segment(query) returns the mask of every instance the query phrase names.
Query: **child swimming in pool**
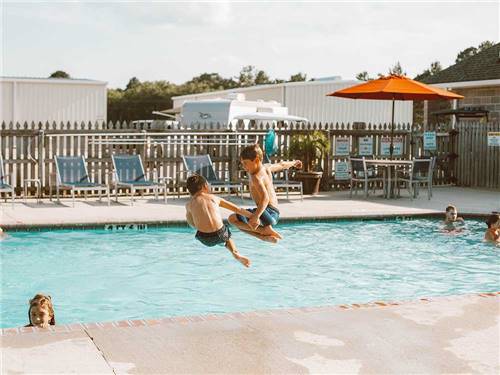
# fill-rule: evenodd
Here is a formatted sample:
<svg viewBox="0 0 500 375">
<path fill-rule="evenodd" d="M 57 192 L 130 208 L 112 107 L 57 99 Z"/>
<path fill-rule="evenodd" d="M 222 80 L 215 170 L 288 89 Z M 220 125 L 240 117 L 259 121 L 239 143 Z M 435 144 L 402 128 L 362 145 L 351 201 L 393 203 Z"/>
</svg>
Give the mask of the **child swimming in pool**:
<svg viewBox="0 0 500 375">
<path fill-rule="evenodd" d="M 456 206 L 452 205 L 448 205 L 446 208 L 445 213 L 444 227 L 443 229 L 447 231 L 462 231 L 464 228 L 465 222 L 463 218 L 462 217 L 458 217 L 458 212 Z"/>
<path fill-rule="evenodd" d="M 250 218 L 240 215 L 231 214 L 228 219 L 230 223 L 236 226 L 244 232 L 265 241 L 275 243 L 283 237 L 272 228 L 278 223 L 280 214 L 278 207 L 278 202 L 272 179 L 272 173 L 277 172 L 294 167 L 301 168 L 303 163 L 299 160 L 287 162 L 283 162 L 270 165 L 262 163 L 263 157 L 263 153 L 258 144 L 244 147 L 240 155 L 240 160 L 244 170 L 250 175 L 250 190 L 251 196 L 257 207 L 249 210 L 252 214 Z"/>
<path fill-rule="evenodd" d="M 495 243 L 496 244 L 500 244 L 500 215 L 495 213 L 490 215 L 487 220 L 486 223 L 488 227 L 485 233 L 484 238 L 486 241 Z"/>
<path fill-rule="evenodd" d="M 235 244 L 231 237 L 231 233 L 227 225 L 223 223 L 219 209 L 219 207 L 222 207 L 244 216 L 251 217 L 251 213 L 223 199 L 211 194 L 209 186 L 205 178 L 199 175 L 192 175 L 187 180 L 187 187 L 192 197 L 190 201 L 186 204 L 186 218 L 190 226 L 198 230 L 197 231 L 195 238 L 206 246 L 224 245 L 230 251 L 234 258 L 246 267 L 250 267 L 250 260 L 246 257 L 239 254 Z"/>
</svg>

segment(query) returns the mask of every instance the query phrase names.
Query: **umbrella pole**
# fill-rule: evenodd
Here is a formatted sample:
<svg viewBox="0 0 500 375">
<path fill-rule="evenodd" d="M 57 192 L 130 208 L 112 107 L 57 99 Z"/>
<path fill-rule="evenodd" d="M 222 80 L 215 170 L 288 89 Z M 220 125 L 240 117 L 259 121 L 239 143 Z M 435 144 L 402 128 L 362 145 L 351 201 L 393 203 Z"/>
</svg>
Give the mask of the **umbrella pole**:
<svg viewBox="0 0 500 375">
<path fill-rule="evenodd" d="M 395 104 L 395 100 L 393 96 L 392 105 L 392 112 L 391 129 L 391 133 L 390 152 L 390 158 L 392 161 L 393 157 L 393 153 L 394 147 L 393 143 L 394 131 L 394 116 Z"/>
</svg>

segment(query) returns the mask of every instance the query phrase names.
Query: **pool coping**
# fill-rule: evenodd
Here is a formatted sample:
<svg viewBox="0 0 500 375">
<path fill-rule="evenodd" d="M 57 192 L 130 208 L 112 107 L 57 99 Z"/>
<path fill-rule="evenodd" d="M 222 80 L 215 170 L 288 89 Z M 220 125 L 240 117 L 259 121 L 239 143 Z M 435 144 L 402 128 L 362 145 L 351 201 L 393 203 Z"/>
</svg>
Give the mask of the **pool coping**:
<svg viewBox="0 0 500 375">
<path fill-rule="evenodd" d="M 59 224 L 61 223 L 35 224 L 26 224 L 22 223 L 1 225 L 3 230 L 12 232 L 23 231 L 39 231 L 52 230 L 75 229 L 85 230 L 98 229 L 106 229 L 107 226 L 120 226 L 135 225 L 144 226 L 155 228 L 171 227 L 178 228 L 189 227 L 186 220 L 172 220 L 146 221 L 137 220 L 135 221 L 128 221 L 120 222 L 118 221 Z M 354 221 L 380 220 L 381 221 L 394 219 L 399 220 L 407 220 L 417 218 L 443 218 L 443 212 L 424 212 L 422 213 L 413 213 L 403 214 L 399 213 L 385 214 L 369 214 L 365 213 L 357 215 L 348 215 L 344 214 L 319 216 L 292 216 L 280 218 L 280 223 L 296 223 L 319 222 Z M 459 214 L 466 219 L 483 219 L 487 218 L 489 214 L 477 213 L 469 213 L 465 212 Z M 147 228 L 138 228 L 142 230 Z"/>
<path fill-rule="evenodd" d="M 286 314 L 297 315 L 317 312 L 351 310 L 366 308 L 383 308 L 420 303 L 429 303 L 443 301 L 453 301 L 459 299 L 466 299 L 475 297 L 488 298 L 495 297 L 500 298 L 500 291 L 494 292 L 483 292 L 458 295 L 426 297 L 420 297 L 413 300 L 391 301 L 375 301 L 363 303 L 356 303 L 307 307 L 285 308 L 225 313 L 217 314 L 213 313 L 201 315 L 183 316 L 178 316 L 159 318 L 124 320 L 84 323 L 74 323 L 51 326 L 49 328 L 27 327 L 18 327 L 4 328 L 0 330 L 0 337 L 4 336 L 37 333 L 53 334 L 63 332 L 68 332 L 85 331 L 88 329 L 97 329 L 102 330 L 112 328 L 120 328 L 146 326 L 155 326 L 161 324 L 189 324 L 220 320 L 235 320 L 256 317 L 277 316 L 281 314 Z"/>
</svg>

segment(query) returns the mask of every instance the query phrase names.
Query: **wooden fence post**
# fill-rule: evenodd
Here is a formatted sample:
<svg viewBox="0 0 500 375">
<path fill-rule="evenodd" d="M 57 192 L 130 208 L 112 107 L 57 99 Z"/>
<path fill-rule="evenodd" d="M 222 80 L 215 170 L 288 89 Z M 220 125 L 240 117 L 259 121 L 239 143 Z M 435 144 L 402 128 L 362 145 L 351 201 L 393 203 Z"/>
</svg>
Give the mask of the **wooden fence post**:
<svg viewBox="0 0 500 375">
<path fill-rule="evenodd" d="M 37 159 L 38 165 L 38 178 L 40 181 L 42 190 L 45 186 L 45 174 L 44 145 L 45 138 L 43 129 L 41 129 L 38 133 L 37 139 L 38 143 L 38 155 Z M 41 193 L 43 196 L 43 191 Z"/>
</svg>

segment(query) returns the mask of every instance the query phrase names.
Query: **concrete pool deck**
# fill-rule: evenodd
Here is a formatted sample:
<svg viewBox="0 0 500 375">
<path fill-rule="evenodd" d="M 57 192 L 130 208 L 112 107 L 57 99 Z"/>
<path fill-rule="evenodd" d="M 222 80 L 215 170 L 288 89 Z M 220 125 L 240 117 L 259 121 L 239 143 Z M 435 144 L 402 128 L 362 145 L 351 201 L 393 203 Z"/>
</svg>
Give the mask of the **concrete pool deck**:
<svg viewBox="0 0 500 375">
<path fill-rule="evenodd" d="M 372 195 L 366 200 L 359 196 L 349 200 L 349 193 L 345 191 L 324 193 L 317 196 L 305 196 L 302 203 L 297 195 L 292 195 L 290 200 L 283 199 L 284 195 L 280 195 L 280 210 L 282 219 L 298 219 L 360 217 L 394 216 L 442 214 L 446 206 L 451 203 L 456 205 L 462 214 L 488 214 L 493 210 L 500 211 L 500 191 L 482 190 L 451 187 L 435 187 L 433 199 L 428 200 L 425 192 L 412 201 L 406 195 L 401 198 L 388 200 L 381 197 Z M 100 225 L 112 223 L 144 223 L 169 224 L 185 222 L 185 205 L 187 198 L 170 198 L 167 205 L 147 197 L 139 198 L 132 207 L 128 198 L 121 196 L 118 203 L 112 201 L 111 206 L 93 199 L 86 200 L 78 199 L 73 209 L 70 199 L 64 199 L 61 204 L 44 200 L 38 205 L 34 199 L 24 203 L 19 199 L 12 209 L 10 203 L 2 203 L 0 211 L 0 225 L 6 229 L 39 226 Z M 244 206 L 252 206 L 252 202 L 246 198 Z M 241 205 L 241 200 L 233 197 L 232 201 Z M 226 217 L 227 211 L 222 210 Z"/>
<path fill-rule="evenodd" d="M 179 373 L 201 374 L 214 373 L 237 374 L 277 373 L 283 374 L 330 373 L 376 373 L 380 374 L 423 373 L 427 374 L 448 373 L 477 373 L 492 374 L 500 372 L 500 292 L 471 295 L 422 299 L 414 302 L 378 302 L 367 304 L 266 311 L 140 321 L 128 321 L 57 326 L 46 329 L 3 329 L 1 338 L 2 358 L 2 373 L 11 374 L 31 373 L 156 374 Z"/>
</svg>

